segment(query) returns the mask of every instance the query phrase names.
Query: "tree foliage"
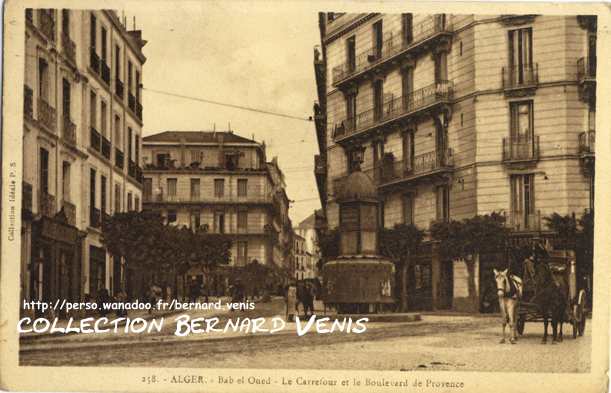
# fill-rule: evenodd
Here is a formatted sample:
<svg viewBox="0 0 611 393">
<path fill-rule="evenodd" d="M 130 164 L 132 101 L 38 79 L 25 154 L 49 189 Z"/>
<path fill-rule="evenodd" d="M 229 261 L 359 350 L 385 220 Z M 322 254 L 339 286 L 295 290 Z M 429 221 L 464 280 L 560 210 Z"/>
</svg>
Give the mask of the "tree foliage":
<svg viewBox="0 0 611 393">
<path fill-rule="evenodd" d="M 409 256 L 417 253 L 425 233 L 413 225 L 399 224 L 392 228 L 384 228 L 380 230 L 380 237 L 379 241 L 380 247 L 380 253 L 388 258 L 399 268 L 409 261 Z"/>
</svg>

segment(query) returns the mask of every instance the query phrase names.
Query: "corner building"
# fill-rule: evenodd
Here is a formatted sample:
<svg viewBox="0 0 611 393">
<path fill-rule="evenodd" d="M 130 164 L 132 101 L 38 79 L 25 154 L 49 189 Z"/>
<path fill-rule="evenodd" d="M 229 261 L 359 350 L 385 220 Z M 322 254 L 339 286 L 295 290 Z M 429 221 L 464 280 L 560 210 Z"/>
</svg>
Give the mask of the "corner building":
<svg viewBox="0 0 611 393">
<path fill-rule="evenodd" d="M 581 215 L 585 209 L 593 209 L 595 120 L 596 55 L 596 16 L 402 14 L 360 14 L 320 13 L 321 45 L 316 47 L 314 65 L 319 97 L 314 110 L 320 154 L 315 158 L 315 175 L 329 230 L 341 226 L 343 219 L 333 196 L 343 180 L 357 165 L 374 180 L 378 190 L 381 224 L 389 228 L 399 223 L 413 224 L 426 231 L 435 220 L 458 220 L 495 211 L 503 213 L 516 241 L 554 235 L 544 226 L 543 218 L 552 213 Z M 467 271 L 464 263 L 441 260 L 433 243 L 427 240 L 410 273 L 409 301 L 411 309 L 468 309 Z M 494 261 L 479 260 L 476 276 L 477 287 L 488 281 Z"/>
<path fill-rule="evenodd" d="M 141 190 L 140 138 L 142 125 L 141 85 L 142 67 L 146 59 L 141 51 L 144 45 L 140 31 L 128 31 L 115 12 L 107 10 L 27 9 L 25 13 L 25 46 L 23 163 L 21 288 L 23 299 L 50 302 L 59 299 L 78 301 L 89 296 L 95 298 L 100 289 L 105 288 L 112 294 L 128 289 L 127 270 L 121 258 L 114 258 L 106 252 L 101 241 L 101 223 L 113 213 L 140 208 Z"/>
</svg>

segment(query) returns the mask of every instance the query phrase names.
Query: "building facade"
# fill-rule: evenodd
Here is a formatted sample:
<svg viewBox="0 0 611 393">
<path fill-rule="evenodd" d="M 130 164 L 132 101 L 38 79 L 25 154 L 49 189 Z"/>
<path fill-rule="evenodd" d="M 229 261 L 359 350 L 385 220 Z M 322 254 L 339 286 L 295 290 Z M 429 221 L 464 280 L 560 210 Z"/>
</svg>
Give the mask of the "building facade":
<svg viewBox="0 0 611 393">
<path fill-rule="evenodd" d="M 25 17 L 25 64 L 24 91 L 22 256 L 21 271 L 22 297 L 27 300 L 53 301 L 59 298 L 78 301 L 87 296 L 95 297 L 101 288 L 113 293 L 126 289 L 126 272 L 121 260 L 113 258 L 106 252 L 101 241 L 101 224 L 105 218 L 117 212 L 139 208 L 141 198 L 140 139 L 142 124 L 142 111 L 140 82 L 145 58 L 142 52 L 144 44 L 140 31 L 128 31 L 115 12 L 105 10 L 27 9 Z"/>
<path fill-rule="evenodd" d="M 587 16 L 403 14 L 354 14 L 320 13 L 321 44 L 314 49 L 314 65 L 319 99 L 314 108 L 320 154 L 315 159 L 315 173 L 328 229 L 338 228 L 343 220 L 333 196 L 346 175 L 359 168 L 373 179 L 378 189 L 381 224 L 388 228 L 400 223 L 413 224 L 426 231 L 434 221 L 459 220 L 481 214 L 501 211 L 515 236 L 539 236 L 547 231 L 543 218 L 553 213 L 581 215 L 586 209 L 593 209 L 595 118 L 596 50 L 596 18 Z M 467 271 L 464 263 L 440 260 L 433 243 L 428 241 L 410 273 L 410 308 L 415 309 L 450 308 L 461 309 L 467 295 Z M 492 262 L 480 260 L 476 283 L 487 282 Z"/>
<path fill-rule="evenodd" d="M 318 243 L 318 234 L 316 228 L 316 213 L 313 213 L 301 222 L 297 226 L 293 228 L 294 233 L 302 239 L 303 243 L 302 247 L 304 256 L 302 262 L 296 266 L 301 266 L 301 278 L 311 279 L 318 278 L 320 274 L 318 270 L 318 264 L 321 258 L 320 249 Z"/>
<path fill-rule="evenodd" d="M 230 266 L 243 266 L 255 260 L 262 264 L 284 267 L 289 263 L 290 253 L 289 234 L 288 203 L 282 173 L 275 158 L 271 162 L 266 161 L 265 145 L 230 132 L 168 131 L 144 137 L 143 143 L 144 175 L 144 208 L 159 211 L 165 218 L 167 223 L 196 229 L 203 226 L 209 232 L 231 235 L 232 241 Z M 204 272 L 189 272 L 196 279 L 203 280 Z M 221 283 L 216 282 L 210 285 L 227 287 L 228 282 Z"/>
</svg>

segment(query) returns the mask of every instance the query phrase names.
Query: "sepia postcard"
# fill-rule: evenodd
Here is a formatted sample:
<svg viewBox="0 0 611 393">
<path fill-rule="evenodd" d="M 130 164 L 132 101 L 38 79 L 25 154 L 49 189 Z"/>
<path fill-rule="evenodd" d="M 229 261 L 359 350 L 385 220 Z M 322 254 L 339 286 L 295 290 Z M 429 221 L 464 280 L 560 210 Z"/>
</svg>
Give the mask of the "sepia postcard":
<svg viewBox="0 0 611 393">
<path fill-rule="evenodd" d="M 568 3 L 164 0 L 66 1 L 8 1 L 4 4 L 3 31 L 0 310 L 0 389 L 11 391 L 248 392 L 608 392 L 609 353 L 611 139 L 610 40 L 611 7 L 603 3 Z"/>
</svg>

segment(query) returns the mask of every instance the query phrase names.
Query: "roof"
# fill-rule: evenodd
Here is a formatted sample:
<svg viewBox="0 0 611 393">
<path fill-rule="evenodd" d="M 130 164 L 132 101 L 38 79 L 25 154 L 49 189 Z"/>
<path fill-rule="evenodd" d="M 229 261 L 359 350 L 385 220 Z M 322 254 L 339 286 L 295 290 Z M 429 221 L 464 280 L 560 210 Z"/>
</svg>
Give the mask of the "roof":
<svg viewBox="0 0 611 393">
<path fill-rule="evenodd" d="M 296 228 L 297 229 L 311 229 L 315 228 L 315 216 L 315 212 L 300 222 Z"/>
<path fill-rule="evenodd" d="M 363 172 L 359 171 L 356 171 L 351 173 L 348 177 L 344 179 L 336 195 L 336 200 L 339 202 L 353 200 L 376 200 L 377 196 L 377 190 L 371 178 Z"/>
<path fill-rule="evenodd" d="M 182 140 L 187 143 L 220 143 L 222 138 L 223 143 L 247 143 L 259 145 L 259 143 L 255 141 L 227 131 L 166 131 L 152 135 L 146 136 L 142 138 L 143 142 L 158 142 L 181 143 Z"/>
</svg>

